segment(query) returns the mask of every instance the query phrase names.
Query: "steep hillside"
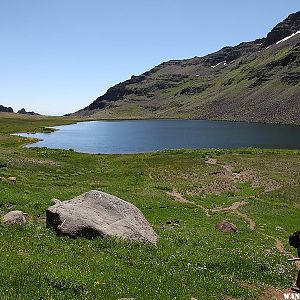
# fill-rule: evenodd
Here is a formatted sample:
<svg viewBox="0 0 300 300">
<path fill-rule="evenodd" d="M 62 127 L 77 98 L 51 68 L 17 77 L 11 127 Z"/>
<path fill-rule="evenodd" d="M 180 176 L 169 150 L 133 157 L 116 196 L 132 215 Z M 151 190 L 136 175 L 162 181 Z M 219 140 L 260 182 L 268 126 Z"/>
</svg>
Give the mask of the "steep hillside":
<svg viewBox="0 0 300 300">
<path fill-rule="evenodd" d="M 193 118 L 267 122 L 300 124 L 300 84 L 300 12 L 296 12 L 280 23 L 264 38 L 249 42 L 242 43 L 234 47 L 226 47 L 217 52 L 201 57 L 183 60 L 173 60 L 159 65 L 139 76 L 133 76 L 128 80 L 114 86 L 88 106 L 74 114 L 102 118 Z"/>
</svg>

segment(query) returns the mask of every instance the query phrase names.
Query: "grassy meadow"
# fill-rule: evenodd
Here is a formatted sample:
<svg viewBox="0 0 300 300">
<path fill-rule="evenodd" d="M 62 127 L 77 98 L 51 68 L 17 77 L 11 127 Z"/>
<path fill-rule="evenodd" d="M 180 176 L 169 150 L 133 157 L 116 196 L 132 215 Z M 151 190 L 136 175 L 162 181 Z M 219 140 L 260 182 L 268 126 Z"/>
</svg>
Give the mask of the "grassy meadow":
<svg viewBox="0 0 300 300">
<path fill-rule="evenodd" d="M 23 148 L 31 140 L 9 134 L 16 132 L 37 132 L 49 126 L 72 123 L 74 118 L 18 117 L 12 114 L 0 114 L 0 215 L 12 210 L 21 210 L 28 213 L 26 226 L 0 226 L 0 299 L 93 299 L 116 300 L 122 298 L 169 300 L 167 299 L 221 299 L 228 300 L 283 299 L 283 292 L 293 285 L 296 273 L 296 266 L 286 260 L 292 255 L 296 255 L 296 251 L 288 245 L 288 235 L 299 228 L 300 209 L 300 151 L 251 149 L 221 150 L 189 150 L 167 151 L 143 154 L 113 155 L 93 155 L 64 150 L 54 150 L 43 148 Z M 112 238 L 96 239 L 58 237 L 53 229 L 45 227 L 45 209 L 50 206 L 52 198 L 66 200 L 93 189 L 113 194 L 136 205 L 143 213 L 160 237 L 157 246 L 132 244 Z M 224 218 L 238 226 L 238 233 L 221 233 L 214 226 Z M 234 203 L 248 202 L 236 209 L 226 209 Z M 17 183 L 13 184 L 7 179 L 11 176 L 17 177 Z M 217 159 L 214 164 L 207 163 L 207 159 Z"/>
</svg>

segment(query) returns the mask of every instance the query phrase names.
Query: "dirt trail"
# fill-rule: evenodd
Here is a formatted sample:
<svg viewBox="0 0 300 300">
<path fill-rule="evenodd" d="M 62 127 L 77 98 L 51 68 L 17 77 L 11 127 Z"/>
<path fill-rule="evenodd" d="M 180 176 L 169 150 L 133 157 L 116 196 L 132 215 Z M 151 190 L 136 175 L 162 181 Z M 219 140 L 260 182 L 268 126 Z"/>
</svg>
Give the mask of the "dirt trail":
<svg viewBox="0 0 300 300">
<path fill-rule="evenodd" d="M 274 240 L 276 249 L 281 253 L 286 253 L 283 243 L 278 239 L 272 236 L 268 235 L 264 233 L 260 233 L 264 236 L 273 240 Z"/>
<path fill-rule="evenodd" d="M 173 189 L 173 191 L 171 192 L 166 192 L 166 194 L 172 197 L 177 201 L 183 203 L 195 204 L 195 203 L 189 200 L 184 198 L 180 193 Z"/>
<path fill-rule="evenodd" d="M 167 195 L 172 196 L 174 200 L 179 202 L 181 203 L 192 204 L 199 208 L 201 208 L 209 218 L 211 215 L 211 213 L 214 213 L 230 211 L 236 214 L 247 221 L 249 229 L 254 230 L 256 226 L 256 225 L 255 221 L 248 217 L 247 215 L 240 212 L 237 210 L 241 207 L 248 204 L 248 202 L 244 201 L 238 202 L 234 202 L 231 206 L 227 207 L 219 207 L 210 209 L 198 204 L 183 197 L 182 194 L 175 190 L 171 191 L 173 192 L 166 192 Z"/>
<path fill-rule="evenodd" d="M 231 206 L 227 207 L 222 207 L 210 209 L 209 208 L 210 212 L 217 212 L 230 211 L 234 211 L 241 207 L 242 206 L 246 205 L 249 203 L 245 201 L 240 201 L 242 202 L 234 202 Z"/>
<path fill-rule="evenodd" d="M 214 213 L 227 211 L 231 211 L 233 212 L 240 217 L 246 220 L 247 223 L 250 230 L 255 230 L 256 224 L 254 220 L 252 219 L 247 215 L 238 211 L 239 208 L 243 206 L 248 204 L 248 202 L 244 201 L 240 201 L 242 202 L 236 202 L 232 204 L 232 205 L 228 207 L 224 207 L 211 209 L 207 209 L 208 213 Z"/>
<path fill-rule="evenodd" d="M 233 172 L 233 167 L 229 165 L 223 164 L 218 163 L 217 159 L 210 158 L 206 160 L 205 163 L 211 165 L 217 165 L 223 168 L 225 172 L 224 171 L 224 176 L 231 180 L 236 181 L 238 181 L 240 178 L 240 174 L 238 173 Z"/>
<path fill-rule="evenodd" d="M 262 235 L 271 239 L 274 240 L 276 249 L 281 253 L 284 254 L 290 258 L 294 258 L 292 254 L 290 252 L 286 251 L 282 242 L 278 239 L 272 236 L 262 233 Z M 298 278 L 298 273 L 300 270 L 300 261 L 295 261 L 292 263 L 294 263 L 297 270 L 297 274 L 295 275 L 294 282 L 294 286 L 296 286 L 297 276 Z"/>
<path fill-rule="evenodd" d="M 174 198 L 174 200 L 184 203 L 192 204 L 200 208 L 205 212 L 207 216 L 211 216 L 212 213 L 227 212 L 229 211 L 234 213 L 238 216 L 244 219 L 248 224 L 249 230 L 255 230 L 256 226 L 255 221 L 245 214 L 239 211 L 239 208 L 249 203 L 245 201 L 236 202 L 232 204 L 228 207 L 220 207 L 209 209 L 194 202 L 184 198 L 181 193 L 175 190 L 171 192 L 167 192 L 168 195 Z M 229 165 L 224 165 L 217 163 L 217 159 L 209 158 L 204 162 L 211 165 L 217 165 L 222 167 L 227 175 L 234 181 L 241 179 L 241 174 L 233 172 L 233 168 Z M 287 255 L 289 258 L 293 258 L 293 255 L 285 250 L 283 243 L 275 237 L 259 232 L 264 236 L 274 240 L 276 249 L 280 252 L 279 253 Z M 300 261 L 293 261 L 298 271 L 300 271 Z M 295 282 L 296 282 L 297 277 L 296 275 Z"/>
<path fill-rule="evenodd" d="M 279 240 L 277 239 L 275 239 L 275 245 L 277 249 L 280 253 L 284 253 L 285 251 L 283 243 Z"/>
<path fill-rule="evenodd" d="M 202 209 L 209 218 L 213 212 L 214 213 L 230 211 L 234 213 L 238 216 L 242 218 L 247 221 L 249 229 L 251 230 L 255 230 L 256 226 L 256 225 L 255 221 L 245 214 L 240 212 L 238 209 L 243 206 L 248 204 L 248 202 L 244 201 L 238 202 L 234 202 L 231 206 L 227 207 L 222 207 L 210 209 L 204 207 L 194 202 L 184 198 L 181 193 L 175 190 L 171 191 L 173 192 L 166 192 L 169 196 L 173 197 L 177 202 L 192 204 Z M 280 252 L 278 253 L 284 254 L 290 258 L 293 258 L 293 255 L 285 250 L 283 243 L 278 239 L 275 237 L 268 235 L 264 233 L 260 232 L 262 235 L 273 240 L 274 240 L 276 249 Z M 298 271 L 300 271 L 300 261 L 294 261 L 297 271 Z M 297 273 L 295 279 L 295 283 L 297 279 L 298 272 Z M 263 299 L 265 298 L 260 298 Z"/>
<path fill-rule="evenodd" d="M 248 224 L 249 229 L 251 230 L 255 230 L 256 226 L 256 224 L 254 220 L 249 217 L 245 214 L 242 213 L 238 211 L 235 211 L 236 214 L 246 220 Z"/>
<path fill-rule="evenodd" d="M 205 208 L 205 207 L 195 203 L 195 202 L 189 200 L 183 197 L 181 193 L 180 193 L 174 189 L 173 190 L 172 192 L 166 192 L 166 194 L 172 197 L 173 197 L 174 200 L 179 202 L 181 203 L 192 204 L 199 208 L 200 208 L 205 212 L 207 216 L 210 216 L 208 212 L 210 210 Z"/>
</svg>

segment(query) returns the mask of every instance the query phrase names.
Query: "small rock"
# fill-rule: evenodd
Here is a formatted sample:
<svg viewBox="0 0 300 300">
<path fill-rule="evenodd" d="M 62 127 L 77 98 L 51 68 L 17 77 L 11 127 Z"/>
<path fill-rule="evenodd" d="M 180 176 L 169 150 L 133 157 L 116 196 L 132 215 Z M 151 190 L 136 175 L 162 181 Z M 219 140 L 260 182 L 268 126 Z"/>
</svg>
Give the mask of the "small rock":
<svg viewBox="0 0 300 300">
<path fill-rule="evenodd" d="M 8 213 L 3 216 L 4 224 L 7 225 L 14 225 L 18 224 L 20 225 L 24 225 L 26 224 L 26 220 L 23 212 L 21 211 L 15 210 L 17 211 L 12 211 Z"/>
<path fill-rule="evenodd" d="M 11 203 L 9 203 L 5 206 L 9 209 L 13 208 L 13 204 Z"/>
<path fill-rule="evenodd" d="M 9 177 L 8 179 L 11 183 L 16 184 L 16 180 L 17 181 L 16 177 Z"/>
<path fill-rule="evenodd" d="M 237 227 L 233 224 L 227 221 L 227 220 L 223 220 L 219 222 L 216 226 L 217 229 L 222 232 L 237 232 Z"/>
</svg>

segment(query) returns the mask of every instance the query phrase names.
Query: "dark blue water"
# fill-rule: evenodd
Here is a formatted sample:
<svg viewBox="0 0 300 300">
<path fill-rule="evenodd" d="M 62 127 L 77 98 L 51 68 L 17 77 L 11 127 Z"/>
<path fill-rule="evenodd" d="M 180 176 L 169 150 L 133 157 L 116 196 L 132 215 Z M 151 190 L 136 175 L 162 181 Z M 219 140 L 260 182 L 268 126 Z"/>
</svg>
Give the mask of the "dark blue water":
<svg viewBox="0 0 300 300">
<path fill-rule="evenodd" d="M 53 133 L 21 134 L 26 137 L 35 137 L 43 140 L 28 146 L 30 147 L 42 147 L 66 149 L 73 149 L 78 152 L 95 153 L 129 153 L 146 152 L 169 149 L 196 148 L 229 148 L 252 147 L 293 149 L 300 149 L 300 126 L 286 125 L 277 125 L 253 123 L 197 120 L 128 120 L 124 121 L 99 121 L 85 122 L 69 125 L 54 127 L 60 130 Z"/>
</svg>

